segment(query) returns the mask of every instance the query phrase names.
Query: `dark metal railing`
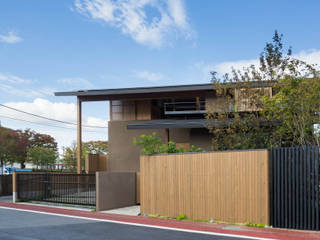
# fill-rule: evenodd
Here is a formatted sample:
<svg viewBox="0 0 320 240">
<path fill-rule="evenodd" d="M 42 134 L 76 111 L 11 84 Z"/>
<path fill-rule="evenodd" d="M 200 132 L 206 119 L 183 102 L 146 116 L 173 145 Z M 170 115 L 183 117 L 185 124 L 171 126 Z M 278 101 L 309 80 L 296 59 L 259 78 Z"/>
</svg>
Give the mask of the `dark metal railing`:
<svg viewBox="0 0 320 240">
<path fill-rule="evenodd" d="M 0 175 L 0 196 L 5 196 L 12 195 L 12 175 Z"/>
<path fill-rule="evenodd" d="M 18 199 L 24 201 L 39 201 L 59 203 L 80 205 L 96 206 L 96 181 L 95 174 L 63 174 L 49 173 L 27 174 L 17 173 L 18 195 Z"/>
<path fill-rule="evenodd" d="M 309 146 L 307 147 L 302 147 L 280 148 L 270 150 L 270 222 L 273 227 L 312 230 L 320 230 L 319 199 L 320 190 L 319 167 L 319 146 Z"/>
<path fill-rule="evenodd" d="M 202 114 L 206 113 L 205 105 L 205 101 L 193 101 L 191 102 L 174 102 L 164 103 L 164 113 L 167 114 Z"/>
</svg>

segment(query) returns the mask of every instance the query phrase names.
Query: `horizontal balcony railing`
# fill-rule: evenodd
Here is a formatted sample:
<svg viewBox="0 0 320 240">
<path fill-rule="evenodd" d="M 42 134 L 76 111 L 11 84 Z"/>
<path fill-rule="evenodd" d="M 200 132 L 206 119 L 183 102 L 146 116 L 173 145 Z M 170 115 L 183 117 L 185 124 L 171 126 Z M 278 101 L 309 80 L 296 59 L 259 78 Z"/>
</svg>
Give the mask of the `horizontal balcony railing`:
<svg viewBox="0 0 320 240">
<path fill-rule="evenodd" d="M 196 101 L 192 102 L 176 102 L 164 103 L 164 113 L 167 115 L 186 114 L 205 114 L 206 112 L 205 105 L 205 101 L 201 101 L 197 102 Z"/>
</svg>

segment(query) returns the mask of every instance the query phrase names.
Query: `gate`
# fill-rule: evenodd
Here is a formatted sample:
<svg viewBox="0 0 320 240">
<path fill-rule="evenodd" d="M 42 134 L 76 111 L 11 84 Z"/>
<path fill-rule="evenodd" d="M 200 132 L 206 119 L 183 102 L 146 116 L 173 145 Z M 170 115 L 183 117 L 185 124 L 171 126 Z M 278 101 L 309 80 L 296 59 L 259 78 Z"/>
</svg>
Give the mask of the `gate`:
<svg viewBox="0 0 320 240">
<path fill-rule="evenodd" d="M 18 194 L 18 199 L 24 201 L 39 201 L 59 203 L 80 205 L 96 206 L 96 179 L 95 174 L 65 174 L 47 173 L 43 174 L 39 173 L 35 174 L 26 174 L 21 173 L 17 174 Z"/>
<path fill-rule="evenodd" d="M 12 195 L 12 175 L 0 175 L 0 196 L 5 196 Z"/>
<path fill-rule="evenodd" d="M 319 147 L 315 146 L 307 146 L 305 147 L 279 148 L 270 150 L 270 224 L 274 227 L 311 230 L 320 230 L 319 223 L 319 189 L 320 185 L 319 172 Z"/>
</svg>

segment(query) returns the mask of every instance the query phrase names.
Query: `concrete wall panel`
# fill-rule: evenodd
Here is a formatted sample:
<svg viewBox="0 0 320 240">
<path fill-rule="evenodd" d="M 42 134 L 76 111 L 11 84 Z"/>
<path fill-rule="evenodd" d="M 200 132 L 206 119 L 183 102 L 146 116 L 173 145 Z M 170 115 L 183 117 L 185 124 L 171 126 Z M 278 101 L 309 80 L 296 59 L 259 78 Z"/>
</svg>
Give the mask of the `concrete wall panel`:
<svg viewBox="0 0 320 240">
<path fill-rule="evenodd" d="M 96 172 L 96 207 L 97 211 L 107 210 L 112 209 L 135 205 L 136 203 L 136 172 Z"/>
<path fill-rule="evenodd" d="M 140 168 L 140 163 L 139 159 L 140 155 L 141 147 L 134 146 L 133 141 L 134 137 L 139 138 L 142 134 L 149 135 L 155 132 L 161 138 L 163 142 L 166 142 L 167 134 L 165 129 L 150 129 L 128 130 L 126 126 L 130 123 L 140 123 L 146 121 L 110 121 L 108 125 L 109 127 L 109 143 L 108 147 L 110 152 L 108 164 L 108 171 L 133 171 L 138 172 Z"/>
</svg>

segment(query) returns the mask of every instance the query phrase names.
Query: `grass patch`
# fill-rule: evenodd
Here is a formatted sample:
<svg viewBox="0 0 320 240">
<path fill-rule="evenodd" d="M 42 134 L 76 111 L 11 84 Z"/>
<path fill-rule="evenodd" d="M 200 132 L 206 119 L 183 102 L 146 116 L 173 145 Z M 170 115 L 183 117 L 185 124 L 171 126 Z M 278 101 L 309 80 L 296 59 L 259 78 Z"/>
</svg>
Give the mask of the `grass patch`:
<svg viewBox="0 0 320 240">
<path fill-rule="evenodd" d="M 204 219 L 196 219 L 186 218 L 188 217 L 184 214 L 181 214 L 175 218 L 166 216 L 162 216 L 154 214 L 150 214 L 146 216 L 148 216 L 151 218 L 171 219 L 180 220 L 178 221 L 185 220 L 195 222 L 211 223 L 216 224 L 223 224 L 228 225 L 243 226 L 254 227 L 263 228 L 267 226 L 268 225 L 262 224 L 257 224 L 249 222 L 244 223 L 236 223 L 230 222 L 216 221 L 211 218 L 210 220 Z"/>
<path fill-rule="evenodd" d="M 264 228 L 265 226 L 265 224 L 255 224 L 250 222 L 246 222 L 244 225 L 249 227 L 253 227 Z"/>
<path fill-rule="evenodd" d="M 176 219 L 180 221 L 181 220 L 186 220 L 187 218 L 187 216 L 183 214 L 180 214 Z"/>
<path fill-rule="evenodd" d="M 191 221 L 198 222 L 204 222 L 209 223 L 210 221 L 211 220 L 201 219 L 190 219 Z"/>
</svg>

